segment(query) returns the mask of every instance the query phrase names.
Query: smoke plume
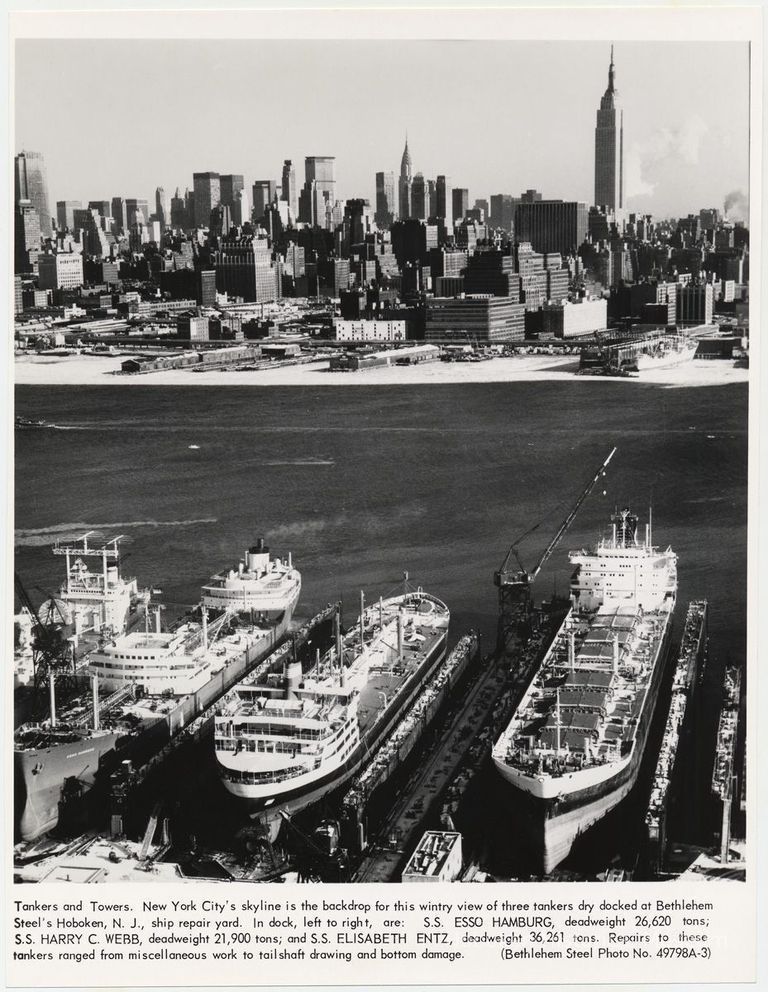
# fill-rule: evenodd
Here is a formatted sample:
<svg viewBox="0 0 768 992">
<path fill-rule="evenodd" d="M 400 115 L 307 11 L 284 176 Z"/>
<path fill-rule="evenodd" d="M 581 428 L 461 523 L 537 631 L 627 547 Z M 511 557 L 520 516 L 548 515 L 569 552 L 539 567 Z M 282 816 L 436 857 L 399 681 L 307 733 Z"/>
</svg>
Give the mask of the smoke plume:
<svg viewBox="0 0 768 992">
<path fill-rule="evenodd" d="M 747 197 L 742 190 L 734 190 L 727 194 L 724 201 L 724 213 L 730 220 L 747 221 L 749 212 L 749 202 Z"/>
</svg>

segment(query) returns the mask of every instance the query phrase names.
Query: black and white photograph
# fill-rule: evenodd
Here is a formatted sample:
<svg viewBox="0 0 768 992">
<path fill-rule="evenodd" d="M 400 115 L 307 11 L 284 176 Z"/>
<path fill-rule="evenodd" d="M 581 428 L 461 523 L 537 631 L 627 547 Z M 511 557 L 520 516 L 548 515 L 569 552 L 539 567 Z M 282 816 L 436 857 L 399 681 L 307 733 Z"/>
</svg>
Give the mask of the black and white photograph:
<svg viewBox="0 0 768 992">
<path fill-rule="evenodd" d="M 12 169 L 14 448 L 13 848 L 14 890 L 62 893 L 68 883 L 246 883 L 671 883 L 713 882 L 743 889 L 751 874 L 747 737 L 748 494 L 750 319 L 750 55 L 750 41 L 683 38 L 469 38 L 66 37 L 14 40 Z"/>
</svg>

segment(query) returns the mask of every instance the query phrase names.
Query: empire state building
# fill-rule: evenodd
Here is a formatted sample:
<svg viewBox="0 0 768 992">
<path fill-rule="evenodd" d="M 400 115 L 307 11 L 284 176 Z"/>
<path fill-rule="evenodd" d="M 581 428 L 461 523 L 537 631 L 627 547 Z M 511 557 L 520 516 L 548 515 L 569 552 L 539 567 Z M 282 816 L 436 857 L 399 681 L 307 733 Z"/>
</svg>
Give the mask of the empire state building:
<svg viewBox="0 0 768 992">
<path fill-rule="evenodd" d="M 595 133 L 595 185 L 594 204 L 599 207 L 606 207 L 613 211 L 620 210 L 623 206 L 623 112 L 618 106 L 618 96 L 615 86 L 615 72 L 613 58 L 613 46 L 611 46 L 611 58 L 608 76 L 608 86 L 602 98 L 597 114 Z"/>
</svg>

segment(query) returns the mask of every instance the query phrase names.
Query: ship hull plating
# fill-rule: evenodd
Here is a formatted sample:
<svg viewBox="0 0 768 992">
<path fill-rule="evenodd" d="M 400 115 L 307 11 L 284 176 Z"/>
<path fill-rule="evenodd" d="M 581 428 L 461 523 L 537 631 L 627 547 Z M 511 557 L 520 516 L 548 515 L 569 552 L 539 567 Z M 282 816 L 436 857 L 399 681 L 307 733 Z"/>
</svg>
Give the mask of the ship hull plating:
<svg viewBox="0 0 768 992">
<path fill-rule="evenodd" d="M 663 674 L 667 667 L 670 648 L 671 618 L 670 613 L 656 656 L 651 680 L 629 759 L 618 766 L 616 774 L 596 784 L 569 792 L 565 787 L 559 797 L 542 799 L 519 787 L 508 766 L 497 760 L 493 760 L 497 770 L 512 789 L 514 806 L 512 816 L 515 828 L 520 830 L 533 874 L 548 874 L 558 866 L 570 853 L 576 840 L 621 803 L 634 787 L 640 769 L 652 722 Z"/>
<path fill-rule="evenodd" d="M 372 754 L 382 737 L 392 729 L 398 717 L 415 699 L 422 685 L 442 662 L 446 655 L 447 631 L 435 645 L 420 667 L 413 673 L 398 696 L 343 763 L 317 777 L 301 776 L 302 782 L 284 791 L 259 797 L 253 795 L 251 787 L 223 778 L 223 783 L 228 791 L 241 801 L 250 817 L 261 820 L 268 829 L 272 840 L 276 838 L 282 821 L 281 812 L 292 815 L 310 806 L 350 780 Z"/>
<path fill-rule="evenodd" d="M 67 780 L 75 779 L 82 796 L 124 760 L 145 761 L 244 676 L 248 670 L 268 655 L 277 645 L 289 625 L 293 607 L 293 601 L 270 634 L 229 664 L 194 694 L 180 698 L 177 707 L 164 716 L 147 724 L 134 734 L 114 733 L 44 748 L 16 749 L 14 755 L 16 835 L 22 841 L 33 841 L 56 827 L 59 820 L 59 804 Z"/>
</svg>

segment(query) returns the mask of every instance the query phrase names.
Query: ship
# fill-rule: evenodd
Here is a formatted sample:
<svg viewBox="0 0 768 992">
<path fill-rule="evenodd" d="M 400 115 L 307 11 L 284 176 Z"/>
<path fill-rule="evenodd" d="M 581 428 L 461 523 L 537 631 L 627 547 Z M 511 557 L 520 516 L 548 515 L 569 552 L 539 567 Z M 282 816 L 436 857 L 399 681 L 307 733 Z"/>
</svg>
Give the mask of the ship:
<svg viewBox="0 0 768 992">
<path fill-rule="evenodd" d="M 676 366 L 692 360 L 696 353 L 698 346 L 698 339 L 690 338 L 683 334 L 666 334 L 656 342 L 651 350 L 638 355 L 636 361 L 636 369 L 640 372 Z"/>
<path fill-rule="evenodd" d="M 362 595 L 359 619 L 344 636 L 337 612 L 335 642 L 322 656 L 318 653 L 306 672 L 297 659 L 286 665 L 284 672 L 259 680 L 245 680 L 225 698 L 215 714 L 215 755 L 223 784 L 252 818 L 259 819 L 274 840 L 284 816 L 292 816 L 344 784 L 374 755 L 403 712 L 417 699 L 423 685 L 445 658 L 450 614 L 444 602 L 418 588 L 365 607 Z"/>
<path fill-rule="evenodd" d="M 81 798 L 125 759 L 138 763 L 147 760 L 231 687 L 277 646 L 288 629 L 301 589 L 301 575 L 289 559 L 272 558 L 262 541 L 248 549 L 236 568 L 227 573 L 227 595 L 218 595 L 213 612 L 202 601 L 200 620 L 185 620 L 170 631 L 161 631 L 159 608 L 151 625 L 150 610 L 144 612 L 144 630 L 131 629 L 113 636 L 107 630 L 99 645 L 87 656 L 85 668 L 90 687 L 57 708 L 54 679 L 50 684 L 50 713 L 45 722 L 22 724 L 14 734 L 16 831 L 22 841 L 31 841 L 52 830 L 59 822 L 60 803 L 64 797 Z M 219 589 L 220 576 L 212 577 L 209 584 Z"/>
<path fill-rule="evenodd" d="M 637 538 L 638 517 L 625 508 L 611 517 L 611 536 L 601 539 L 594 548 L 570 552 L 569 559 L 576 566 L 571 581 L 571 606 L 549 649 L 545 654 L 510 721 L 493 746 L 493 764 L 513 792 L 515 807 L 534 873 L 547 874 L 567 857 L 576 839 L 625 799 L 637 779 L 668 654 L 677 588 L 677 557 L 670 547 L 663 550 L 653 545 L 651 521 L 646 525 L 644 541 Z"/>
</svg>

